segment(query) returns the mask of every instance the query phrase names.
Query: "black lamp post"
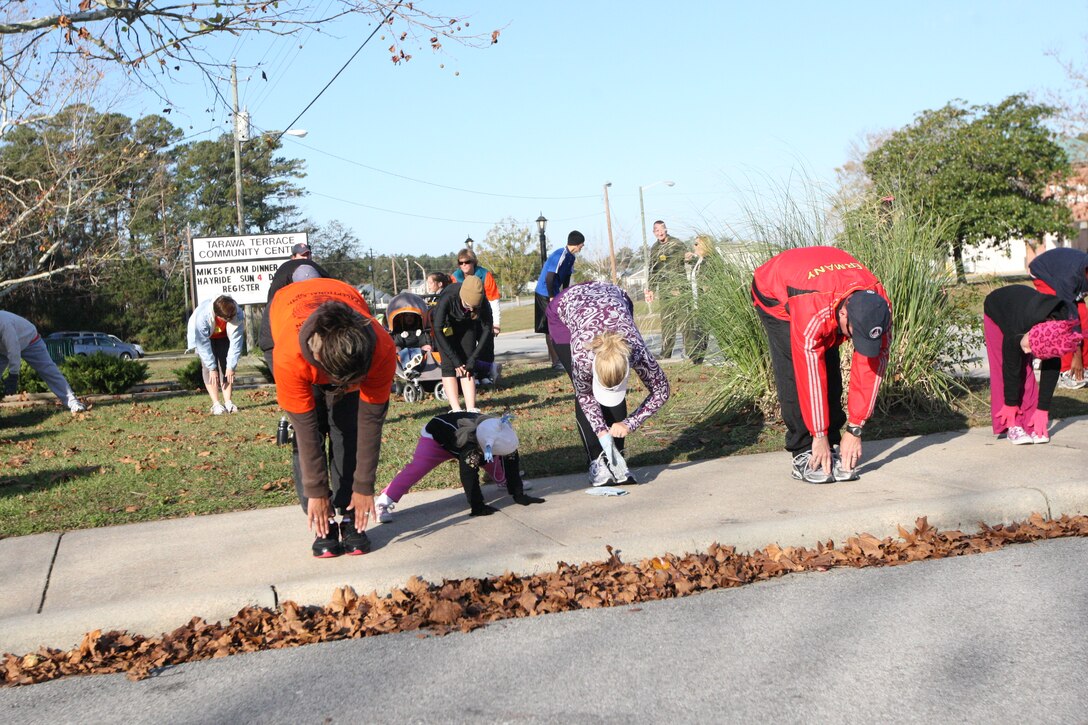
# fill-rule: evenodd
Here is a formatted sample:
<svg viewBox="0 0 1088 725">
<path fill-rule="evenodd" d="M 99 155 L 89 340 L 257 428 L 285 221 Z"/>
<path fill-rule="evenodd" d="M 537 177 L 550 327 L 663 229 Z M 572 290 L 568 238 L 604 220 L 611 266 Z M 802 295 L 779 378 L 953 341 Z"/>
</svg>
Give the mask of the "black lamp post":
<svg viewBox="0 0 1088 725">
<path fill-rule="evenodd" d="M 536 221 L 537 225 L 538 223 L 540 244 L 540 252 L 542 264 L 546 263 L 547 258 L 546 239 L 545 235 L 546 225 L 548 220 L 541 214 Z"/>
<path fill-rule="evenodd" d="M 465 247 L 472 251 L 473 251 L 474 241 L 469 235 L 465 241 Z"/>
</svg>

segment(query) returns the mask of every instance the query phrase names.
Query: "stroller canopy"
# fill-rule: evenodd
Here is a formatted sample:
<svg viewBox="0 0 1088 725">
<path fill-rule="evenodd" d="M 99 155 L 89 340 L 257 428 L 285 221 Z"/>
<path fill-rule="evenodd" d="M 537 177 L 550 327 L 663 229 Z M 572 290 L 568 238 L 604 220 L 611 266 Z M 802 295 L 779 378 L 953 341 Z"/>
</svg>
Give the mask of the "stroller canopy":
<svg viewBox="0 0 1088 725">
<path fill-rule="evenodd" d="M 387 329 L 391 332 L 399 331 L 397 324 L 398 316 L 414 313 L 422 319 L 423 329 L 429 331 L 431 326 L 430 315 L 430 309 L 421 296 L 408 292 L 402 292 L 393 297 L 390 301 L 386 310 L 385 321 Z"/>
</svg>

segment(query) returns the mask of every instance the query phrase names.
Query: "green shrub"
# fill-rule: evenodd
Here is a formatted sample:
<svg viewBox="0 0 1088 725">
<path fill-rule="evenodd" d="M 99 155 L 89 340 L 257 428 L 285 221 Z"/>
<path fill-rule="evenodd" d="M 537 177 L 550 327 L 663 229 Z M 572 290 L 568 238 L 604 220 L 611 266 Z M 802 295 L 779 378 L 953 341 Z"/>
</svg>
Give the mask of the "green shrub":
<svg viewBox="0 0 1088 725">
<path fill-rule="evenodd" d="M 177 381 L 184 389 L 191 390 L 204 390 L 204 383 L 201 360 L 198 358 L 188 362 L 185 366 L 173 370 Z"/>
<path fill-rule="evenodd" d="M 59 367 L 73 389 L 77 394 L 96 393 L 118 394 L 126 391 L 134 385 L 145 381 L 148 376 L 148 365 L 142 362 L 127 360 L 98 353 L 90 356 L 73 356 L 65 359 Z"/>
</svg>

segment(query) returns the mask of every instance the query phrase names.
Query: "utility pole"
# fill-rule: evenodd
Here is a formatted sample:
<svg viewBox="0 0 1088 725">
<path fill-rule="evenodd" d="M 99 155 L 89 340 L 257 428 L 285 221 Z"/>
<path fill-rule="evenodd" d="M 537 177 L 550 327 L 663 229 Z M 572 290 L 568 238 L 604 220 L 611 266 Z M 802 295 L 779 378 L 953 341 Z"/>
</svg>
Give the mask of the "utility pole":
<svg viewBox="0 0 1088 725">
<path fill-rule="evenodd" d="M 248 117 L 243 117 L 239 109 L 238 89 L 236 63 L 232 58 L 231 67 L 231 77 L 233 108 L 233 136 L 237 230 L 238 237 L 245 234 L 242 185 L 241 145 L 242 141 L 248 139 Z M 249 351 L 255 351 L 258 347 L 258 337 L 261 320 L 256 309 L 255 305 L 243 305 L 244 317 L 246 328 L 246 339 Z"/>
<path fill-rule="evenodd" d="M 242 127 L 239 106 L 236 64 L 232 58 L 231 69 L 231 79 L 233 102 L 233 139 L 235 182 L 237 225 L 236 233 L 240 236 L 244 235 L 244 223 L 242 186 L 241 143 Z"/>
<path fill-rule="evenodd" d="M 398 290 L 397 277 L 397 271 L 395 259 L 395 255 L 390 254 L 390 259 L 392 274 L 393 295 L 396 295 Z"/>
<path fill-rule="evenodd" d="M 612 185 L 610 181 L 604 184 L 604 197 L 607 225 L 609 248 L 611 279 L 613 285 L 618 284 L 616 261 L 614 248 L 608 192 L 608 188 Z"/>
</svg>

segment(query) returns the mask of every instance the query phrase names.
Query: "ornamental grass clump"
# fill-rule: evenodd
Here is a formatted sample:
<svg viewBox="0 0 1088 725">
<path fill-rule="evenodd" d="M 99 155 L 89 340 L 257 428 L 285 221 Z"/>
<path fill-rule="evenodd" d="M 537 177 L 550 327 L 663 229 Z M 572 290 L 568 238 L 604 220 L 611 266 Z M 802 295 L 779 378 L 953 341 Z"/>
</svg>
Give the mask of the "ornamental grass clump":
<svg viewBox="0 0 1088 725">
<path fill-rule="evenodd" d="M 767 338 L 752 303 L 750 289 L 754 269 L 782 250 L 804 246 L 839 246 L 853 255 L 880 279 L 890 299 L 893 318 L 891 351 L 877 405 L 883 411 L 903 407 L 913 411 L 947 410 L 965 389 L 955 374 L 956 361 L 966 360 L 980 342 L 980 326 L 974 315 L 945 292 L 956 283 L 947 260 L 947 224 L 924 216 L 907 203 L 863 205 L 844 215 L 841 230 L 833 230 L 826 214 L 831 205 L 821 203 L 810 191 L 802 201 L 782 192 L 774 209 L 761 205 L 745 209 L 748 219 L 743 242 L 719 238 L 715 241 L 722 264 L 708 265 L 694 312 L 699 325 L 717 340 L 724 359 L 716 390 L 708 404 L 708 413 L 743 414 L 757 412 L 778 419 L 779 413 Z M 844 390 L 848 390 L 852 348 L 848 343 L 842 354 Z"/>
<path fill-rule="evenodd" d="M 950 226 L 944 221 L 922 213 L 908 202 L 898 200 L 890 204 L 878 203 L 861 207 L 846 215 L 839 245 L 861 261 L 880 279 L 889 297 L 893 314 L 892 342 L 887 369 L 878 400 L 878 407 L 885 411 L 899 407 L 930 412 L 947 409 L 965 389 L 955 370 L 981 345 L 981 319 L 947 293 L 957 283 L 947 255 Z"/>
<path fill-rule="evenodd" d="M 753 412 L 775 418 L 779 415 L 771 361 L 766 334 L 753 306 L 750 289 L 754 270 L 777 253 L 789 248 L 825 244 L 824 224 L 817 197 L 809 191 L 802 200 L 780 188 L 772 197 L 770 207 L 757 199 L 744 208 L 745 228 L 740 234 L 742 241 L 723 235 L 701 234 L 711 240 L 720 259 L 706 265 L 700 292 L 694 311 L 698 326 L 717 341 L 723 360 L 717 387 L 708 398 L 707 413 L 744 416 Z"/>
</svg>

